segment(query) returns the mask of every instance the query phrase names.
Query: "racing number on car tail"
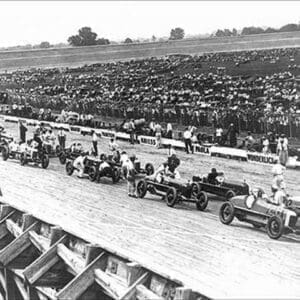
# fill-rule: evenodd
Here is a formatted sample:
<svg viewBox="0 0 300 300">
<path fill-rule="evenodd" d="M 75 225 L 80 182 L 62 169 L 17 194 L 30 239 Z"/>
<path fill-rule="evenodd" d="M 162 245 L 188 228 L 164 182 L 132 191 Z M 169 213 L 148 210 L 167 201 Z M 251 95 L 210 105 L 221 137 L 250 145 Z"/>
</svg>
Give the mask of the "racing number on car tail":
<svg viewBox="0 0 300 300">
<path fill-rule="evenodd" d="M 286 207 L 288 207 L 292 206 L 293 202 L 291 199 L 284 199 L 283 202 L 284 203 Z"/>
<path fill-rule="evenodd" d="M 271 207 L 267 209 L 266 214 L 271 216 L 276 215 L 281 217 L 282 219 L 284 215 L 284 214 L 282 210 L 280 208 L 276 209 L 273 208 L 275 207 Z"/>
</svg>

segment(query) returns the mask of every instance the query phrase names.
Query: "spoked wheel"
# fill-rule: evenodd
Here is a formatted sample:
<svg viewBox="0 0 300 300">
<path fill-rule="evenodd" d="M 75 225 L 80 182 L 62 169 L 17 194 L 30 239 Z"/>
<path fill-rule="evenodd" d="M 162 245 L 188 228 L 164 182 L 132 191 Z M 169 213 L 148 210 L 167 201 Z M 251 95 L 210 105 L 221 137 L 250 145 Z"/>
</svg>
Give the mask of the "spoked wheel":
<svg viewBox="0 0 300 300">
<path fill-rule="evenodd" d="M 88 175 L 90 181 L 95 181 L 97 178 L 97 168 L 95 166 L 92 166 L 89 168 Z"/>
<path fill-rule="evenodd" d="M 283 233 L 284 228 L 283 221 L 280 217 L 276 216 L 273 216 L 268 219 L 267 225 L 266 227 L 268 236 L 273 239 L 277 239 L 280 238 Z"/>
<path fill-rule="evenodd" d="M 112 179 L 113 183 L 115 183 L 119 182 L 121 176 L 120 172 L 118 168 L 113 168 L 112 173 Z"/>
<path fill-rule="evenodd" d="M 20 156 L 20 163 L 23 167 L 25 165 L 27 161 L 26 157 L 26 153 L 21 153 Z"/>
<path fill-rule="evenodd" d="M 46 169 L 49 165 L 49 156 L 46 154 L 42 157 L 41 162 L 42 168 Z"/>
<path fill-rule="evenodd" d="M 177 191 L 174 187 L 170 187 L 167 191 L 165 198 L 167 205 L 167 206 L 172 207 L 176 204 L 177 200 Z"/>
<path fill-rule="evenodd" d="M 220 208 L 219 215 L 220 221 L 224 224 L 229 225 L 233 220 L 235 215 L 234 214 L 235 212 L 233 204 L 230 202 L 226 202 L 225 204 L 224 202 Z"/>
<path fill-rule="evenodd" d="M 201 189 L 199 184 L 194 182 L 193 182 L 191 186 L 191 195 L 193 198 L 197 198 L 199 194 Z"/>
<path fill-rule="evenodd" d="M 149 163 L 147 163 L 145 167 L 146 175 L 148 176 L 153 174 L 154 172 L 154 168 L 153 164 Z"/>
<path fill-rule="evenodd" d="M 236 194 L 233 190 L 229 190 L 228 192 L 227 190 L 226 196 L 225 194 L 226 200 L 232 199 L 231 198 L 236 196 Z"/>
<path fill-rule="evenodd" d="M 7 146 L 3 146 L 2 151 L 1 149 L 2 158 L 5 162 L 9 157 L 9 150 Z"/>
<path fill-rule="evenodd" d="M 67 175 L 71 176 L 73 174 L 74 170 L 73 163 L 72 161 L 68 161 L 66 165 L 66 171 Z"/>
<path fill-rule="evenodd" d="M 66 154 L 63 152 L 61 152 L 59 156 L 59 160 L 61 164 L 65 164 L 66 162 Z"/>
<path fill-rule="evenodd" d="M 197 197 L 196 205 L 197 209 L 201 211 L 205 210 L 208 204 L 208 197 L 206 193 L 202 191 L 201 193 L 200 191 Z"/>
<path fill-rule="evenodd" d="M 146 195 L 147 191 L 147 184 L 145 180 L 140 180 L 137 185 L 137 195 L 139 198 L 143 198 Z"/>
</svg>

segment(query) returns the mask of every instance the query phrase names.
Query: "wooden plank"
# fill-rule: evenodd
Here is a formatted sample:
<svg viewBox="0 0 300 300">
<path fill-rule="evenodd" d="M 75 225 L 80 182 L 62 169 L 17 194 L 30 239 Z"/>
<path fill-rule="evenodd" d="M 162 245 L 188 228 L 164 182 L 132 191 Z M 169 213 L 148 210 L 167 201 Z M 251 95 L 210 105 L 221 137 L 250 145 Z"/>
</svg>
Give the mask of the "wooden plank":
<svg viewBox="0 0 300 300">
<path fill-rule="evenodd" d="M 63 237 L 64 233 L 64 232 L 61 227 L 57 226 L 53 226 L 52 228 L 51 226 L 50 242 L 50 246 L 52 246 L 54 244 Z"/>
<path fill-rule="evenodd" d="M 160 300 L 166 300 L 163 297 L 159 296 L 150 290 L 148 289 L 143 285 L 137 285 L 136 290 L 136 296 L 135 296 L 137 300 L 147 300 L 151 299 Z"/>
<path fill-rule="evenodd" d="M 136 292 L 136 286 L 141 285 L 145 283 L 149 277 L 149 273 L 147 272 L 146 272 L 132 284 L 119 298 L 119 300 L 128 300 L 132 299 L 132 298 Z"/>
<path fill-rule="evenodd" d="M 23 231 L 22 228 L 18 226 L 15 222 L 10 219 L 7 219 L 6 221 L 6 225 L 7 229 L 11 234 L 17 238 L 18 237 L 21 235 Z"/>
<path fill-rule="evenodd" d="M 35 222 L 36 222 L 36 220 L 32 215 L 28 214 L 24 213 L 26 214 L 23 214 L 22 219 L 22 231 L 24 231 L 31 225 Z"/>
<path fill-rule="evenodd" d="M 23 233 L 20 235 L 8 245 L 3 249 L 0 252 L 0 262 L 5 266 L 14 259 L 27 248 L 31 245 L 31 243 L 29 239 L 29 230 L 33 230 L 37 227 L 38 223 L 34 223 Z"/>
<path fill-rule="evenodd" d="M 59 261 L 59 258 L 57 254 L 57 246 L 59 243 L 63 243 L 67 241 L 67 236 L 65 235 L 59 240 L 51 247 L 36 260 L 30 265 L 25 269 L 23 273 L 26 278 L 30 284 L 33 284 L 44 274 L 53 266 Z"/>
<path fill-rule="evenodd" d="M 37 249 L 41 252 L 46 252 L 50 247 L 50 240 L 40 235 L 39 235 L 34 231 L 29 231 L 29 236 L 30 240 Z"/>
<path fill-rule="evenodd" d="M 36 287 L 36 290 L 40 292 L 39 295 L 43 300 L 45 299 L 50 300 L 48 299 L 53 300 L 57 300 L 56 295 L 56 290 L 51 288 L 41 287 Z M 42 295 L 46 296 L 46 298 L 43 298 Z M 67 300 L 66 298 L 65 300 Z"/>
<path fill-rule="evenodd" d="M 8 214 L 12 214 L 10 213 L 15 211 L 14 210 L 11 206 L 5 204 L 1 204 L 3 205 L 0 205 L 0 220 L 1 222 L 3 218 L 5 218 Z"/>
<path fill-rule="evenodd" d="M 134 262 L 131 262 L 126 264 L 127 268 L 127 285 L 130 286 L 145 272 L 142 268 L 141 265 Z"/>
<path fill-rule="evenodd" d="M 17 300 L 16 295 L 15 283 L 13 279 L 12 274 L 9 270 L 5 268 L 5 273 L 6 289 L 5 287 L 6 293 L 6 300 Z"/>
<path fill-rule="evenodd" d="M 76 276 L 78 274 L 84 269 L 85 265 L 85 260 L 78 255 L 73 252 L 64 245 L 62 244 L 58 244 L 57 249 L 57 254 L 74 272 Z"/>
<path fill-rule="evenodd" d="M 190 300 L 192 295 L 192 290 L 188 288 L 183 287 L 179 287 L 177 288 L 176 289 L 175 296 L 174 300 Z"/>
<path fill-rule="evenodd" d="M 65 300 L 66 299 L 71 299 L 69 300 L 77 299 L 88 287 L 92 285 L 92 284 L 95 280 L 94 270 L 99 268 L 102 269 L 105 267 L 106 261 L 107 258 L 105 253 L 103 251 L 99 256 L 94 259 L 90 264 L 60 291 L 57 295 L 57 299 Z"/>
<path fill-rule="evenodd" d="M 1 239 L 7 235 L 9 231 L 8 230 L 6 224 L 6 220 L 13 216 L 15 213 L 15 211 L 10 211 L 0 222 L 0 239 Z"/>
<path fill-rule="evenodd" d="M 97 245 L 89 244 L 88 244 L 85 246 L 86 250 L 86 256 L 85 265 L 88 266 L 91 262 L 95 260 L 95 258 L 99 256 L 103 251 L 104 250 Z"/>
</svg>

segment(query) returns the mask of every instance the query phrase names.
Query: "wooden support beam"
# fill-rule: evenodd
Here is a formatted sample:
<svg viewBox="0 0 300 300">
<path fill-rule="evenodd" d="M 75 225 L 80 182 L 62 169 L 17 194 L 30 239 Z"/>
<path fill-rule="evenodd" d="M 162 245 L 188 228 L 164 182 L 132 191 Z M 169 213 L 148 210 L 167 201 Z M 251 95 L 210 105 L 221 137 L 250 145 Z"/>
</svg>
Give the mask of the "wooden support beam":
<svg viewBox="0 0 300 300">
<path fill-rule="evenodd" d="M 130 286 L 141 276 L 144 272 L 141 266 L 141 265 L 138 264 L 134 262 L 131 262 L 126 264 L 127 268 L 127 285 Z"/>
<path fill-rule="evenodd" d="M 11 234 L 17 238 L 18 237 L 22 234 L 23 231 L 22 228 L 17 225 L 13 220 L 9 219 L 6 220 L 6 225 L 7 229 Z"/>
<path fill-rule="evenodd" d="M 29 231 L 32 230 L 36 229 L 38 225 L 38 223 L 34 223 L 23 233 L 20 235 L 8 245 L 3 249 L 0 252 L 0 262 L 5 266 L 10 262 L 13 260 L 27 248 L 31 245 L 31 243 L 29 237 Z"/>
<path fill-rule="evenodd" d="M 22 226 L 22 231 L 24 231 L 29 228 L 32 224 L 36 222 L 36 220 L 32 215 L 28 214 L 23 214 L 22 219 L 23 219 Z"/>
<path fill-rule="evenodd" d="M 57 295 L 57 299 L 65 300 L 66 299 L 71 300 L 76 299 L 83 293 L 88 289 L 88 287 L 92 285 L 95 280 L 94 270 L 97 269 L 104 269 L 106 264 L 106 254 L 103 252 L 97 257 L 87 266 L 86 266 L 84 270 L 80 273 L 61 290 Z"/>
<path fill-rule="evenodd" d="M 51 226 L 50 242 L 50 246 L 54 245 L 54 244 L 64 236 L 64 232 L 61 227 L 57 226 L 53 226 L 52 228 Z"/>
<path fill-rule="evenodd" d="M 23 299 L 24 300 L 32 300 L 29 297 L 28 293 L 23 283 L 19 277 L 15 275 L 13 277 L 15 281 L 15 283 Z"/>
<path fill-rule="evenodd" d="M 118 291 L 113 285 L 112 281 L 113 281 L 111 276 L 107 275 L 105 272 L 100 269 L 96 269 L 94 272 L 95 276 L 95 281 L 109 294 L 112 298 L 117 299 L 119 298 Z"/>
<path fill-rule="evenodd" d="M 96 245 L 90 244 L 88 244 L 84 247 L 86 247 L 86 255 L 85 266 L 87 266 L 99 256 L 103 251 L 103 249 Z"/>
<path fill-rule="evenodd" d="M 56 296 L 56 292 L 55 290 L 51 288 L 41 287 L 36 287 L 36 289 L 40 292 L 39 295 L 41 298 L 43 295 L 47 297 L 46 298 L 42 298 L 40 299 L 55 300 L 57 299 Z M 64 299 L 67 300 L 69 299 Z"/>
<path fill-rule="evenodd" d="M 144 284 L 147 280 L 149 276 L 149 274 L 150 273 L 146 272 L 141 276 L 119 297 L 119 300 L 129 300 L 133 298 L 135 293 L 136 293 L 136 286 Z"/>
<path fill-rule="evenodd" d="M 12 272 L 5 268 L 5 273 L 6 289 L 5 287 L 6 293 L 6 300 L 17 300 L 16 295 L 15 283 L 12 277 Z"/>
<path fill-rule="evenodd" d="M 177 288 L 176 289 L 175 296 L 174 300 L 189 300 L 191 299 L 192 291 L 193 290 L 183 287 L 179 287 Z"/>
<path fill-rule="evenodd" d="M 37 291 L 34 289 L 36 288 L 34 288 L 29 285 L 27 287 L 27 291 L 29 299 L 32 300 L 40 300 L 40 298 Z"/>
<path fill-rule="evenodd" d="M 40 235 L 39 235 L 34 231 L 29 231 L 29 236 L 30 240 L 35 247 L 42 253 L 47 251 L 50 247 L 50 240 Z"/>
<path fill-rule="evenodd" d="M 8 205 L 3 204 L 1 205 L 0 206 L 0 218 L 1 222 L 3 218 L 4 218 L 13 211 L 15 210 L 10 206 Z"/>
<path fill-rule="evenodd" d="M 159 296 L 150 290 L 148 289 L 143 285 L 137 285 L 136 290 L 136 294 L 135 299 L 140 300 L 147 300 L 151 299 L 160 300 L 164 300 L 164 298 L 160 296 Z"/>
<path fill-rule="evenodd" d="M 13 216 L 13 215 L 15 212 L 16 211 L 12 211 L 9 213 L 4 217 L 2 219 L 0 222 L 0 239 L 4 238 L 9 232 L 6 225 L 6 220 Z"/>
<path fill-rule="evenodd" d="M 75 276 L 81 272 L 84 268 L 85 267 L 85 263 L 84 259 L 79 256 L 69 249 L 64 245 L 63 244 L 59 244 L 57 247 L 57 253 L 60 258 L 73 270 Z"/>
<path fill-rule="evenodd" d="M 57 245 L 61 243 L 65 243 L 67 240 L 67 236 L 65 235 L 59 240 L 51 247 L 36 260 L 24 270 L 23 274 L 30 284 L 33 284 L 44 274 L 53 266 L 59 261 L 59 257 L 57 254 Z"/>
</svg>

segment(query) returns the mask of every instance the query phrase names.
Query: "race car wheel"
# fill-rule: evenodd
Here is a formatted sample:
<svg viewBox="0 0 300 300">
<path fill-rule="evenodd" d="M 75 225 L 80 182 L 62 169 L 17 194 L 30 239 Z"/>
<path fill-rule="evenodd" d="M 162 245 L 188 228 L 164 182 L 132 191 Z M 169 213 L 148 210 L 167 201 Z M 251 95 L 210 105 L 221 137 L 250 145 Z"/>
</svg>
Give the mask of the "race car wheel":
<svg viewBox="0 0 300 300">
<path fill-rule="evenodd" d="M 137 185 L 137 194 L 139 198 L 143 198 L 146 195 L 147 191 L 147 184 L 145 180 L 140 180 Z"/>
<path fill-rule="evenodd" d="M 227 203 L 223 203 L 221 207 L 220 206 L 219 217 L 220 221 L 224 224 L 228 225 L 233 221 L 235 214 L 235 210 L 233 204 L 230 202 L 225 202 Z"/>
<path fill-rule="evenodd" d="M 198 210 L 202 211 L 205 210 L 208 204 L 208 197 L 206 193 L 202 191 L 203 192 L 199 192 L 199 194 L 197 196 L 196 206 Z"/>
<path fill-rule="evenodd" d="M 112 179 L 113 183 L 115 183 L 119 182 L 121 176 L 120 172 L 118 168 L 113 168 L 112 173 Z"/>
<path fill-rule="evenodd" d="M 49 156 L 45 154 L 42 159 L 41 162 L 42 168 L 46 169 L 49 165 Z"/>
<path fill-rule="evenodd" d="M 273 215 L 275 216 L 271 216 L 268 220 L 267 225 L 266 227 L 268 236 L 273 239 L 277 239 L 280 238 L 283 233 L 284 227 L 283 221 L 280 217 Z"/>
<path fill-rule="evenodd" d="M 232 199 L 231 198 L 236 196 L 236 193 L 232 190 L 230 190 L 226 192 L 225 196 L 226 200 Z"/>
<path fill-rule="evenodd" d="M 151 163 L 147 163 L 145 166 L 146 175 L 148 176 L 153 174 L 154 172 L 154 167 Z"/>
<path fill-rule="evenodd" d="M 21 153 L 20 156 L 20 163 L 23 167 L 25 165 L 27 161 L 26 158 L 26 153 Z"/>
<path fill-rule="evenodd" d="M 191 186 L 191 197 L 196 198 L 198 198 L 198 196 L 200 192 L 201 189 L 199 184 L 194 182 L 193 182 Z"/>
<path fill-rule="evenodd" d="M 5 162 L 9 157 L 9 150 L 7 146 L 3 146 L 1 153 L 2 154 L 2 158 Z"/>
<path fill-rule="evenodd" d="M 68 161 L 66 165 L 66 171 L 67 175 L 71 176 L 73 174 L 74 170 L 73 164 L 72 161 Z"/>
<path fill-rule="evenodd" d="M 97 170 L 95 166 L 92 166 L 89 168 L 88 175 L 90 181 L 95 181 L 97 178 Z"/>
<path fill-rule="evenodd" d="M 55 149 L 55 153 L 58 157 L 61 153 L 62 151 L 62 149 L 58 144 Z"/>
<path fill-rule="evenodd" d="M 177 200 L 177 191 L 174 187 L 170 187 L 167 191 L 165 198 L 167 205 L 167 206 L 172 207 L 176 204 Z"/>
<path fill-rule="evenodd" d="M 59 156 L 59 160 L 61 164 L 65 164 L 66 162 L 66 156 L 64 152 L 61 152 Z"/>
</svg>

